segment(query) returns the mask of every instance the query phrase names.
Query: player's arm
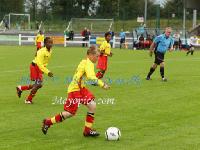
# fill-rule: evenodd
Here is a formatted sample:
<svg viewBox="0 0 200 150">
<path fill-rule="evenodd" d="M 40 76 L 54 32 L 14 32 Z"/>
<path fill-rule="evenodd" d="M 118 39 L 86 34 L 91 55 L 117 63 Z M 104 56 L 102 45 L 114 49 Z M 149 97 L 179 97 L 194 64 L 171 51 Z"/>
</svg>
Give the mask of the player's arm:
<svg viewBox="0 0 200 150">
<path fill-rule="evenodd" d="M 36 61 L 39 68 L 39 69 L 50 77 L 53 77 L 53 73 L 50 72 L 46 67 L 46 65 L 45 67 L 43 63 L 44 61 L 45 53 L 41 51 L 38 51 L 37 53 L 36 60 L 38 61 Z"/>
<path fill-rule="evenodd" d="M 111 51 L 110 54 L 107 55 L 111 57 L 113 56 L 113 53 Z"/>
<path fill-rule="evenodd" d="M 156 43 L 154 42 L 153 41 L 150 47 L 149 52 L 149 53 L 151 57 L 153 53 L 156 46 Z"/>
<path fill-rule="evenodd" d="M 174 41 L 175 40 L 171 39 L 169 51 L 172 52 L 174 50 L 173 45 L 174 45 Z"/>
<path fill-rule="evenodd" d="M 92 64 L 87 64 L 85 68 L 86 75 L 88 79 L 89 80 L 90 80 L 94 83 L 95 83 L 99 86 L 105 89 L 109 89 L 111 87 L 109 86 L 101 80 L 96 77 L 94 70 L 94 65 Z"/>
</svg>

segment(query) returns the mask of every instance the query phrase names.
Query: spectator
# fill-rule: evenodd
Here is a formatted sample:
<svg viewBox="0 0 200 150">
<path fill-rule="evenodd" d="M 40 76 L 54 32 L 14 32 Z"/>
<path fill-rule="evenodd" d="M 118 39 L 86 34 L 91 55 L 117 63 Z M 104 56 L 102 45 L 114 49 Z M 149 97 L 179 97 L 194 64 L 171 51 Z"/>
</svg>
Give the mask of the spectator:
<svg viewBox="0 0 200 150">
<path fill-rule="evenodd" d="M 120 40 L 120 49 L 122 48 L 122 44 L 125 48 L 125 41 L 126 35 L 124 31 L 123 30 L 122 28 L 120 34 L 119 32 Z"/>
<path fill-rule="evenodd" d="M 7 28 L 8 31 L 9 29 L 8 21 L 4 18 L 3 21 L 5 27 L 4 32 Z"/>
<path fill-rule="evenodd" d="M 139 38 L 139 47 L 140 49 L 144 49 L 144 37 L 142 33 L 141 36 Z"/>
<path fill-rule="evenodd" d="M 74 31 L 72 29 L 69 33 L 69 37 L 68 40 L 72 40 L 73 42 L 74 35 Z"/>
<path fill-rule="evenodd" d="M 176 50 L 180 48 L 180 35 L 177 31 L 173 36 L 174 40 L 174 47 L 173 45 L 174 49 L 175 50 Z"/>
<path fill-rule="evenodd" d="M 151 45 L 153 41 L 150 35 L 148 34 L 146 39 L 144 43 L 144 48 L 150 48 L 150 44 Z"/>
<path fill-rule="evenodd" d="M 81 34 L 83 37 L 83 41 L 86 41 L 87 37 L 87 31 L 88 33 L 86 26 L 83 31 L 82 30 Z M 84 43 L 82 43 L 82 47 L 85 47 L 87 45 Z"/>
</svg>

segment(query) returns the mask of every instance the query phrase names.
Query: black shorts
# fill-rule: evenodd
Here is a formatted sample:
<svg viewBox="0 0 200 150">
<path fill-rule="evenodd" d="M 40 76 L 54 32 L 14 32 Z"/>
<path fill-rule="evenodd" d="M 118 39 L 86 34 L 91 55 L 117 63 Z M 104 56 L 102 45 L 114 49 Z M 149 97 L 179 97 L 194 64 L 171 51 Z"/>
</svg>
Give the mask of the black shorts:
<svg viewBox="0 0 200 150">
<path fill-rule="evenodd" d="M 160 65 L 160 63 L 164 62 L 164 53 L 158 52 L 159 51 L 155 52 L 155 59 L 154 63 L 158 65 Z"/>
<path fill-rule="evenodd" d="M 174 44 L 175 46 L 179 46 L 179 41 L 175 41 Z"/>
<path fill-rule="evenodd" d="M 121 38 L 123 39 L 120 39 L 120 44 L 125 43 L 125 38 Z"/>
</svg>

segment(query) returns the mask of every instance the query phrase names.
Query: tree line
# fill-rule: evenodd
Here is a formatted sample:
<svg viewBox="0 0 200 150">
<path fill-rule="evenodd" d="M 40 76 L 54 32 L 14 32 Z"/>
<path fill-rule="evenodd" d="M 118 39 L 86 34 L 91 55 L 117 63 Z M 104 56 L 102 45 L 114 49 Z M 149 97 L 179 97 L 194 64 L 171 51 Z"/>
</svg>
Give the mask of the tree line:
<svg viewBox="0 0 200 150">
<path fill-rule="evenodd" d="M 16 13 L 31 13 L 31 21 L 40 20 L 69 20 L 74 17 L 79 18 L 85 18 L 83 17 L 92 18 L 113 18 L 116 20 L 129 20 L 137 18 L 139 16 L 144 16 L 144 0 L 0 0 L 0 16 L 2 19 L 4 15 L 11 12 Z M 181 18 L 183 14 L 183 0 L 172 0 L 170 1 L 166 1 L 165 7 L 160 7 L 160 14 L 161 18 L 170 18 L 174 13 L 176 18 Z M 156 14 L 156 6 L 152 0 L 148 0 L 148 7 L 147 11 L 148 13 L 147 18 L 150 19 L 155 18 Z M 192 10 L 188 10 L 188 12 L 190 11 Z"/>
</svg>

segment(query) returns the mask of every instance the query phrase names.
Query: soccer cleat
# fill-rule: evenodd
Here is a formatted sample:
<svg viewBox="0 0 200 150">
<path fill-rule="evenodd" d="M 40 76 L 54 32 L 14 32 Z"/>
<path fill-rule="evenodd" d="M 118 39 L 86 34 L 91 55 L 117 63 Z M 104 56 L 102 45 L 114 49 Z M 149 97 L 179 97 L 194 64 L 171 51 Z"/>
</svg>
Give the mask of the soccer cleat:
<svg viewBox="0 0 200 150">
<path fill-rule="evenodd" d="M 33 102 L 28 100 L 25 100 L 25 104 L 33 104 Z"/>
<path fill-rule="evenodd" d="M 146 80 L 151 80 L 151 78 L 150 77 L 146 77 Z"/>
<path fill-rule="evenodd" d="M 90 131 L 89 132 L 85 132 L 82 134 L 86 137 L 90 137 L 88 136 L 95 137 L 96 137 L 100 135 L 97 131 L 90 129 Z"/>
<path fill-rule="evenodd" d="M 42 132 L 46 135 L 48 130 L 49 127 L 50 129 L 50 126 L 46 124 L 46 119 L 43 120 Z"/>
<path fill-rule="evenodd" d="M 20 87 L 16 87 L 17 93 L 17 95 L 20 99 L 22 92 L 23 91 L 18 88 Z"/>
<path fill-rule="evenodd" d="M 164 82 L 167 82 L 167 79 L 166 78 L 162 78 L 163 83 Z"/>
</svg>

